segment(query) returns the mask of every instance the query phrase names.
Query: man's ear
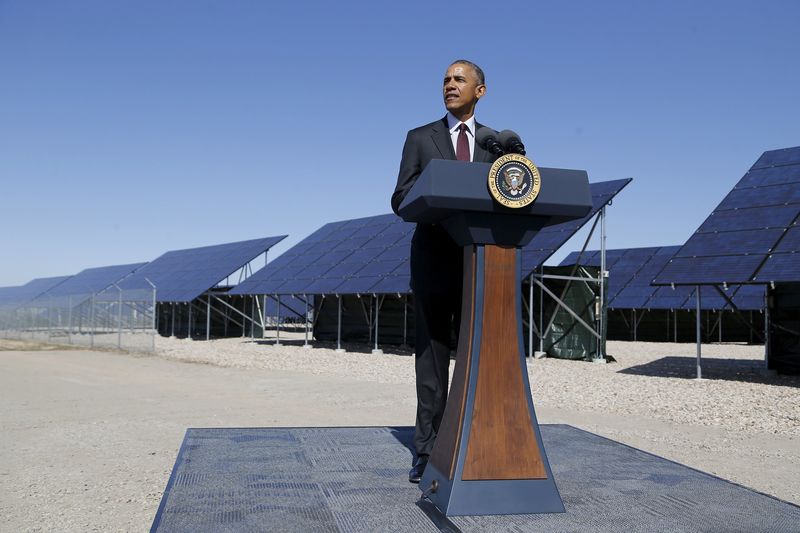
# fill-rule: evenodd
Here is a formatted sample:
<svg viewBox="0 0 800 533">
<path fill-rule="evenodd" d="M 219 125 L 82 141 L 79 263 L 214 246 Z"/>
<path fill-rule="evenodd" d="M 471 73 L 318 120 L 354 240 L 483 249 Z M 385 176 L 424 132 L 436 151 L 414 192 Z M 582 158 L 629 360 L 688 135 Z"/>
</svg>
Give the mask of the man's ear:
<svg viewBox="0 0 800 533">
<path fill-rule="evenodd" d="M 476 89 L 476 95 L 479 99 L 486 95 L 486 90 L 487 90 L 485 85 L 479 85 Z"/>
</svg>

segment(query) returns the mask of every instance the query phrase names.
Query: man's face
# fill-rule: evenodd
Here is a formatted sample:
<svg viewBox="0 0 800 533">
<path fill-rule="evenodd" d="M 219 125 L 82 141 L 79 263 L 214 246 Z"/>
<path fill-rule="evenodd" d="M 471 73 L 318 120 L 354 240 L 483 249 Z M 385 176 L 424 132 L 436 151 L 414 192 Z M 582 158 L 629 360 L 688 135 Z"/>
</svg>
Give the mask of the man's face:
<svg viewBox="0 0 800 533">
<path fill-rule="evenodd" d="M 481 84 L 475 71 L 471 66 L 459 63 L 455 63 L 449 67 L 444 77 L 443 90 L 444 101 L 447 110 L 457 116 L 460 114 L 467 113 L 471 115 L 477 102 L 485 93 L 486 89 L 485 85 Z"/>
</svg>

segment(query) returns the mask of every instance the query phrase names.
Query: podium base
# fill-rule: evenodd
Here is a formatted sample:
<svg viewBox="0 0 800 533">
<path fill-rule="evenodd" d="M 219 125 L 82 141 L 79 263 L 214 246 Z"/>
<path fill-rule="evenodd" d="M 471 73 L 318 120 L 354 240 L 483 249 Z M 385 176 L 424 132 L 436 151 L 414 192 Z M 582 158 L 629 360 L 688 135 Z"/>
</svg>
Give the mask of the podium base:
<svg viewBox="0 0 800 533">
<path fill-rule="evenodd" d="M 480 480 L 474 481 L 450 480 L 429 463 L 420 485 L 429 499 L 445 516 L 527 514 L 550 513 L 564 513 L 565 509 L 553 478 L 541 479 L 499 480 Z M 435 479 L 437 490 L 431 490 Z"/>
</svg>

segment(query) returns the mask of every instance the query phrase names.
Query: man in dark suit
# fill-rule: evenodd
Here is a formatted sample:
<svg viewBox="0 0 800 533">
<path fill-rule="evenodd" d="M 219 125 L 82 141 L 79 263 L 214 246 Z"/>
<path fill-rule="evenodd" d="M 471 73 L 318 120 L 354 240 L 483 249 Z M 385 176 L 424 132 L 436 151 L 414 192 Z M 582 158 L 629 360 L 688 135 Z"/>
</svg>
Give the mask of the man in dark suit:
<svg viewBox="0 0 800 533">
<path fill-rule="evenodd" d="M 418 484 L 426 466 L 444 413 L 448 390 L 451 331 L 454 323 L 457 337 L 460 323 L 463 268 L 463 251 L 439 224 L 417 224 L 411 247 L 411 285 L 414 295 L 416 335 L 415 360 L 417 398 L 417 410 L 414 440 L 416 458 L 408 480 Z M 443 94 L 447 115 L 442 119 L 409 131 L 403 150 L 396 188 L 390 200 L 395 213 L 406 195 L 431 159 L 446 159 L 479 162 L 492 162 L 495 158 L 475 142 L 476 129 L 483 126 L 475 121 L 474 113 L 477 101 L 485 95 L 486 89 L 483 71 L 475 64 L 465 60 L 457 60 L 449 66 L 444 77 Z"/>
</svg>

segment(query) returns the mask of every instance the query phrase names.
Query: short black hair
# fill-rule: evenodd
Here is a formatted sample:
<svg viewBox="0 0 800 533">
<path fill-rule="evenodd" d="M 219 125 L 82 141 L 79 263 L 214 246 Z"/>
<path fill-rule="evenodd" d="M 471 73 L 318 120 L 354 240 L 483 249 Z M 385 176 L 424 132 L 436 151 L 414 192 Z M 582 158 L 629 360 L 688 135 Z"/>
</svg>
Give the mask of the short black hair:
<svg viewBox="0 0 800 533">
<path fill-rule="evenodd" d="M 485 78 L 483 70 L 476 64 L 468 60 L 464 59 L 457 59 L 451 63 L 451 65 L 458 64 L 464 64 L 469 66 L 473 68 L 478 77 L 480 85 L 485 85 Z"/>
</svg>

